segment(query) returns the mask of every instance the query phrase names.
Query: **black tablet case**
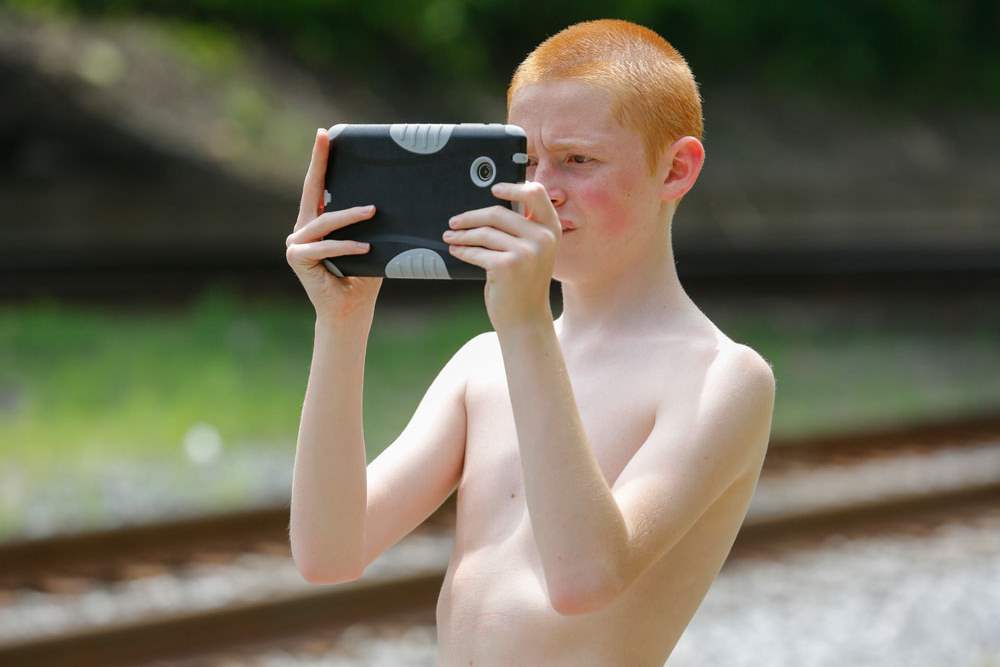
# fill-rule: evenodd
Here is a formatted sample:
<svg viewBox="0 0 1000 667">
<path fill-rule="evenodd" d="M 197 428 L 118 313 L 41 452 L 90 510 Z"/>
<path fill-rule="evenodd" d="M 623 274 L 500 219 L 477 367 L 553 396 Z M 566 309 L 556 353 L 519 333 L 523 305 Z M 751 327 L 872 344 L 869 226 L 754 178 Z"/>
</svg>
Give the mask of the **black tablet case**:
<svg viewBox="0 0 1000 667">
<path fill-rule="evenodd" d="M 325 212 L 374 203 L 377 211 L 372 218 L 332 231 L 324 239 L 353 240 L 370 243 L 368 253 L 340 256 L 323 260 L 327 269 L 336 276 L 380 276 L 390 278 L 451 279 L 486 279 L 486 270 L 452 256 L 441 237 L 452 215 L 498 204 L 519 211 L 520 206 L 493 196 L 489 186 L 497 182 L 524 182 L 526 165 L 526 135 L 520 126 L 500 124 L 459 123 L 453 124 L 339 124 L 329 128 L 330 143 L 328 165 L 325 177 Z M 492 160 L 494 176 L 487 184 L 477 177 L 473 167 L 486 159 Z"/>
</svg>

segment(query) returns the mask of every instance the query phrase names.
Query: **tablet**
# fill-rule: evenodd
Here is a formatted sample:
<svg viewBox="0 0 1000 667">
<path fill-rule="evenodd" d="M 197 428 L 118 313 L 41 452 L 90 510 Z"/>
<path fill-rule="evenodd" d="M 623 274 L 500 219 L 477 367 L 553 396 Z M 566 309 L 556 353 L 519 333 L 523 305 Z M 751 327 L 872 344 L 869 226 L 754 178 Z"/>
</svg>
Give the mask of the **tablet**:
<svg viewBox="0 0 1000 667">
<path fill-rule="evenodd" d="M 326 268 L 336 276 L 376 276 L 388 278 L 486 280 L 486 270 L 452 256 L 442 236 L 452 215 L 499 204 L 520 212 L 520 204 L 494 197 L 489 187 L 496 182 L 521 182 L 525 181 L 527 139 L 523 128 L 508 124 L 459 123 L 455 124 L 337 124 L 329 129 L 329 155 L 325 180 L 324 208 L 326 212 L 371 204 L 377 206 L 373 218 L 332 231 L 324 239 L 353 240 L 371 244 L 368 253 L 323 259 Z"/>
</svg>

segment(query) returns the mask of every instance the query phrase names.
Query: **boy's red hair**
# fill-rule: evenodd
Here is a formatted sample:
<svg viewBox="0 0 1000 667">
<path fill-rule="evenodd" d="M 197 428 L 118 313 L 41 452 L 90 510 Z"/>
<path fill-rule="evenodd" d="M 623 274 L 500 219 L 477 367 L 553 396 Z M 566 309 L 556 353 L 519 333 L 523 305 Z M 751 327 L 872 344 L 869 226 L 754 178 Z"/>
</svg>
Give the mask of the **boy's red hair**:
<svg viewBox="0 0 1000 667">
<path fill-rule="evenodd" d="M 655 171 L 660 151 L 684 135 L 702 139 L 703 125 L 700 93 L 690 68 L 680 53 L 656 32 L 634 23 L 616 19 L 603 19 L 577 23 L 562 30 L 539 44 L 521 63 L 513 74 L 507 93 L 508 113 L 514 93 L 523 86 L 558 79 L 579 80 L 607 90 L 613 97 L 612 115 L 624 127 L 636 131 L 643 139 L 647 162 L 651 174 Z"/>
</svg>

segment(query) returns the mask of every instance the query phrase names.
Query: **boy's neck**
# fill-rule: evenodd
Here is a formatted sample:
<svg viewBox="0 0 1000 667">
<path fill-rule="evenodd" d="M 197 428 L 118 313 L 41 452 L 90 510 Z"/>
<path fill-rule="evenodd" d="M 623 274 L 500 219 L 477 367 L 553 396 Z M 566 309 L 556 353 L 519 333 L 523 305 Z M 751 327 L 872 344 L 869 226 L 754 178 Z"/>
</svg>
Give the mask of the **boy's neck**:
<svg viewBox="0 0 1000 667">
<path fill-rule="evenodd" d="M 650 252 L 614 275 L 600 275 L 589 281 L 561 282 L 563 307 L 561 316 L 555 320 L 556 332 L 562 343 L 579 344 L 608 342 L 610 335 L 622 340 L 642 336 L 697 335 L 711 330 L 711 324 L 683 289 L 677 274 L 668 225 L 665 242 L 649 244 Z"/>
</svg>

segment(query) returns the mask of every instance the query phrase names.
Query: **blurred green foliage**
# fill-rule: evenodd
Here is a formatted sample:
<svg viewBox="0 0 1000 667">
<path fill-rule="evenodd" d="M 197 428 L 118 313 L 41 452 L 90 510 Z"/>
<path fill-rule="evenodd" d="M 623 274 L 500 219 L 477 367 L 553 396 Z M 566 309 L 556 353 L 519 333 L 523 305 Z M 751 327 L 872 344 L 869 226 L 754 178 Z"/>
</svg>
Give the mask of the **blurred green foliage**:
<svg viewBox="0 0 1000 667">
<path fill-rule="evenodd" d="M 247 300 L 223 285 L 206 290 L 181 311 L 162 309 L 116 311 L 62 303 L 50 298 L 23 305 L 0 305 L 0 437 L 6 455 L 16 458 L 39 458 L 52 463 L 74 451 L 87 456 L 123 455 L 129 452 L 173 452 L 193 424 L 205 422 L 217 429 L 228 442 L 285 442 L 294 437 L 310 366 L 315 316 L 305 299 Z M 367 347 L 364 394 L 365 434 L 371 459 L 401 432 L 433 377 L 463 343 L 491 326 L 481 303 L 466 300 L 447 305 L 430 318 L 388 308 L 378 310 Z"/>
<path fill-rule="evenodd" d="M 754 3 L 683 0 L 621 0 L 613 4 L 586 0 L 527 3 L 502 0 L 371 0 L 361 3 L 338 0 L 287 0 L 280 2 L 218 0 L 2 0 L 17 7 L 99 15 L 141 14 L 187 20 L 218 28 L 250 32 L 318 72 L 331 67 L 357 69 L 382 85 L 448 87 L 453 96 L 463 84 L 480 88 L 505 85 L 518 62 L 542 39 L 577 21 L 606 17 L 629 19 L 659 31 L 685 55 L 702 83 L 737 82 L 928 104 L 992 105 L 1000 100 L 1000 4 L 994 0 L 902 0 L 877 2 L 862 0 Z"/>
<path fill-rule="evenodd" d="M 158 307 L 117 310 L 43 300 L 31 303 L 0 305 L 0 441 L 7 461 L 33 461 L 57 467 L 71 459 L 181 453 L 179 444 L 194 424 L 209 423 L 227 443 L 270 443 L 293 447 L 312 355 L 315 314 L 305 297 L 248 298 L 221 284 L 179 309 Z M 995 409 L 1000 390 L 1000 348 L 996 340 L 1000 316 L 987 297 L 961 299 L 929 295 L 908 304 L 877 301 L 849 303 L 756 299 L 739 296 L 727 299 L 699 299 L 706 314 L 734 340 L 756 349 L 773 367 L 778 386 L 773 433 L 783 438 Z M 470 294 L 434 307 L 377 307 L 367 350 L 363 391 L 365 436 L 370 460 L 400 434 L 438 371 L 465 341 L 492 328 L 480 294 Z"/>
</svg>

